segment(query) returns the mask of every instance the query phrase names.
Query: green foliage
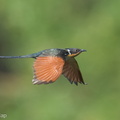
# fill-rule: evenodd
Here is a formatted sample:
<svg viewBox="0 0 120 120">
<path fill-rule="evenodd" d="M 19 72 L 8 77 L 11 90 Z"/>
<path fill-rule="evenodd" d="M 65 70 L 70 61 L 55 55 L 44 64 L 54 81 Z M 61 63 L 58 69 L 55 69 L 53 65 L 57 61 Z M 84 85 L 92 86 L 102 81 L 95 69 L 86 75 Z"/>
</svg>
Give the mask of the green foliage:
<svg viewBox="0 0 120 120">
<path fill-rule="evenodd" d="M 71 47 L 87 49 L 87 52 L 82 54 L 76 58 L 79 64 L 85 81 L 89 85 L 79 85 L 77 88 L 75 85 L 71 85 L 64 77 L 60 77 L 55 83 L 47 85 L 32 85 L 31 81 L 32 77 L 32 64 L 34 60 L 28 59 L 0 60 L 0 114 L 7 114 L 6 120 L 35 120 L 104 120 L 119 120 L 120 116 L 119 112 L 120 104 L 119 100 L 120 98 L 120 59 L 119 55 L 120 47 L 120 6 L 120 1 L 118 0 L 112 1 L 96 0 L 50 0 L 52 1 L 46 0 L 10 0 L 11 1 L 1 0 L 0 3 L 0 55 L 23 55 L 33 53 L 50 48 L 65 48 Z"/>
</svg>

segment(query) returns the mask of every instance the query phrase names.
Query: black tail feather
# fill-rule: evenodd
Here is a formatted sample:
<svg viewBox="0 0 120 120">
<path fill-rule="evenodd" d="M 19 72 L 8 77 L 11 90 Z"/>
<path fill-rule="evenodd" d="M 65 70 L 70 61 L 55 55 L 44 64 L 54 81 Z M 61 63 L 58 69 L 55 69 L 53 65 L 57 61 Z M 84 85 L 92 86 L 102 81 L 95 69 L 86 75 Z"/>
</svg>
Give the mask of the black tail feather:
<svg viewBox="0 0 120 120">
<path fill-rule="evenodd" d="M 0 58 L 5 59 L 20 58 L 35 58 L 40 55 L 36 53 L 33 54 L 20 56 L 0 56 Z"/>
</svg>

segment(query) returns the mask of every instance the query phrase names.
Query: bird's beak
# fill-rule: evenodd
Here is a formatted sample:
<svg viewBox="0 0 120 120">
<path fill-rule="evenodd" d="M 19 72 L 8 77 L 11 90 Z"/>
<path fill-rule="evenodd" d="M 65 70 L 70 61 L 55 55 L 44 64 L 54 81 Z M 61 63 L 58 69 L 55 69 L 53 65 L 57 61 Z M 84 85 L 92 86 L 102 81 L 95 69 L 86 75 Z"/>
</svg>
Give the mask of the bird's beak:
<svg viewBox="0 0 120 120">
<path fill-rule="evenodd" d="M 80 52 L 86 52 L 88 50 L 82 49 L 81 48 Z"/>
</svg>

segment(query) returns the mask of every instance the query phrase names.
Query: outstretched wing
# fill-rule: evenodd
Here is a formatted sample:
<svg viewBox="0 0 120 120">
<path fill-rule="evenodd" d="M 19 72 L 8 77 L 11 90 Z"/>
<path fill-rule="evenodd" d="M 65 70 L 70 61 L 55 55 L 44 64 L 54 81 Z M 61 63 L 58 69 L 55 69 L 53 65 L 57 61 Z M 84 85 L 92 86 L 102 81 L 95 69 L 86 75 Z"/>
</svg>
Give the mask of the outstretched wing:
<svg viewBox="0 0 120 120">
<path fill-rule="evenodd" d="M 35 61 L 33 66 L 34 70 L 34 76 L 33 81 L 32 79 L 33 84 L 44 84 L 42 83 L 46 84 L 56 81 L 58 78 L 62 73 L 63 66 L 64 64 L 64 60 L 62 58 L 58 57 L 46 56 L 48 57 L 37 57 Z"/>
<path fill-rule="evenodd" d="M 72 83 L 76 83 L 74 84 L 78 85 L 78 82 L 82 84 L 85 84 L 83 80 L 82 75 L 80 71 L 79 67 L 76 60 L 73 58 L 69 58 L 68 61 L 67 59 L 63 68 L 63 73 L 62 74 Z"/>
</svg>

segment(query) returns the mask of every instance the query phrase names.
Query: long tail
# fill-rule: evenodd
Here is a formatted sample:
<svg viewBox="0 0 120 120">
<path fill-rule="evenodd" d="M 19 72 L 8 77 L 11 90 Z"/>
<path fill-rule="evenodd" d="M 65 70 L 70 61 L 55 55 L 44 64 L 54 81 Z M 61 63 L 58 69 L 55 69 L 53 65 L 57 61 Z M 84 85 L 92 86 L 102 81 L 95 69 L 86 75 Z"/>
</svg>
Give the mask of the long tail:
<svg viewBox="0 0 120 120">
<path fill-rule="evenodd" d="M 34 54 L 25 55 L 21 56 L 0 56 L 0 58 L 6 59 L 7 57 L 7 59 L 16 58 L 37 58 L 35 57 L 39 56 L 40 52 L 38 55 L 38 53 L 34 53 Z"/>
</svg>

